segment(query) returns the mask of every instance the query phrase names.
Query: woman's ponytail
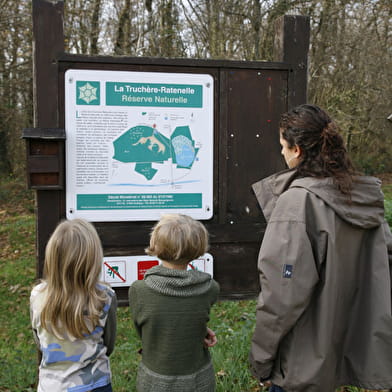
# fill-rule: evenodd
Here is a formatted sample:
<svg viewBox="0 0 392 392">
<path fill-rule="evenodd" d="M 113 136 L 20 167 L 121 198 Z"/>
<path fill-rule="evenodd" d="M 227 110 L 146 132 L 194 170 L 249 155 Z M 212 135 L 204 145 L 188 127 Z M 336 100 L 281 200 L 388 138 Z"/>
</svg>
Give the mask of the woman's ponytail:
<svg viewBox="0 0 392 392">
<path fill-rule="evenodd" d="M 350 195 L 353 183 L 354 169 L 344 144 L 344 141 L 335 122 L 331 120 L 327 113 L 315 105 L 305 104 L 297 107 L 281 116 L 280 127 L 282 136 L 288 143 L 290 147 L 297 145 L 301 148 L 302 153 L 300 162 L 297 167 L 298 175 L 302 177 L 308 176 L 315 177 L 332 177 L 339 190 L 346 195 Z"/>
</svg>

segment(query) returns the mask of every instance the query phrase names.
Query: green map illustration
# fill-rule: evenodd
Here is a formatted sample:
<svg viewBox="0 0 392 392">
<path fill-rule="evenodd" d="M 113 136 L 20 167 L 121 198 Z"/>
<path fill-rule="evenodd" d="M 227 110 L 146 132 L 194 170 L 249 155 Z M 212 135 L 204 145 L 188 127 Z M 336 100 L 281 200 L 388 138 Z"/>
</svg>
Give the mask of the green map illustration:
<svg viewBox="0 0 392 392">
<path fill-rule="evenodd" d="M 131 128 L 125 132 L 113 142 L 114 150 L 114 157 L 112 158 L 124 163 L 136 163 L 135 167 L 135 171 L 143 176 L 148 180 L 152 180 L 158 170 L 152 167 L 152 163 L 158 163 L 162 164 L 170 159 L 177 168 L 191 169 L 197 155 L 199 148 L 195 148 L 195 142 L 192 137 L 189 126 L 184 126 L 176 127 L 169 139 L 154 128 L 144 125 L 140 125 Z"/>
</svg>

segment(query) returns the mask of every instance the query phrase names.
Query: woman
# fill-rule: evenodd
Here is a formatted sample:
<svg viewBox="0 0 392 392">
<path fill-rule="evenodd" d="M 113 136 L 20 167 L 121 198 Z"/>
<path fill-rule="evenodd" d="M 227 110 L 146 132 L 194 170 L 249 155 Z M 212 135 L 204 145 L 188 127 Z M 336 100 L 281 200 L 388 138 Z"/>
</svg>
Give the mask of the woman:
<svg viewBox="0 0 392 392">
<path fill-rule="evenodd" d="M 380 181 L 374 177 L 356 176 L 336 125 L 324 111 L 315 105 L 304 104 L 281 116 L 280 139 L 282 152 L 289 169 L 254 184 L 253 188 L 268 223 L 259 254 L 259 267 L 261 290 L 257 308 L 256 328 L 252 339 L 250 358 L 252 373 L 265 385 L 272 385 L 270 391 L 332 392 L 341 385 L 353 385 L 370 389 L 392 388 L 392 342 L 391 287 L 392 235 L 384 217 L 383 195 L 380 189 Z"/>
</svg>

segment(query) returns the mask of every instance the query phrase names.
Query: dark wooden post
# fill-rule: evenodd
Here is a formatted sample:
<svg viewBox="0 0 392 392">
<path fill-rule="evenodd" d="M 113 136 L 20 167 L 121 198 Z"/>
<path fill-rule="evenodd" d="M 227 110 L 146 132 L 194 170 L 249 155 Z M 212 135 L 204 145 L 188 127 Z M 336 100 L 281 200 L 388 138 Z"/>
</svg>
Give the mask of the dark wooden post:
<svg viewBox="0 0 392 392">
<path fill-rule="evenodd" d="M 286 15 L 279 18 L 276 22 L 275 28 L 274 57 L 274 61 L 287 63 L 292 66 L 292 71 L 289 78 L 288 109 L 292 108 L 307 101 L 307 63 L 309 46 L 310 32 L 310 17 L 294 15 Z"/>
<path fill-rule="evenodd" d="M 58 85 L 58 69 L 56 59 L 59 53 L 64 52 L 63 19 L 63 1 L 33 0 L 32 5 L 34 49 L 34 128 L 59 128 Z M 36 234 L 37 238 L 37 276 L 41 278 L 45 247 L 48 239 L 61 218 L 63 213 L 61 207 L 64 197 L 64 192 L 60 190 L 37 190 Z"/>
</svg>

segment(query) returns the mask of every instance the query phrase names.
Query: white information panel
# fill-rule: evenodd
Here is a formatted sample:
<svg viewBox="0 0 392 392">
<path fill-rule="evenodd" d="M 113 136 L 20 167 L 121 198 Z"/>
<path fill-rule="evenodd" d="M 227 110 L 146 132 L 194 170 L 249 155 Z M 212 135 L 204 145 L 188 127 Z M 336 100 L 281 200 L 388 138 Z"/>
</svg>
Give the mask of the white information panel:
<svg viewBox="0 0 392 392">
<path fill-rule="evenodd" d="M 176 212 L 189 215 L 196 219 L 210 219 L 213 214 L 213 77 L 208 74 L 193 74 L 83 70 L 72 69 L 65 72 L 66 182 L 66 214 L 68 219 L 83 218 L 92 221 L 123 221 L 158 220 L 163 213 Z"/>
<path fill-rule="evenodd" d="M 155 266 L 161 264 L 161 261 L 157 258 L 149 256 L 127 256 L 121 257 L 115 256 L 117 257 L 105 257 L 104 260 L 102 270 L 101 279 L 113 287 L 127 287 L 137 280 L 142 280 L 146 271 Z M 189 263 L 188 269 L 194 269 L 208 273 L 213 277 L 213 258 L 211 254 L 207 253 L 200 258 Z"/>
</svg>

